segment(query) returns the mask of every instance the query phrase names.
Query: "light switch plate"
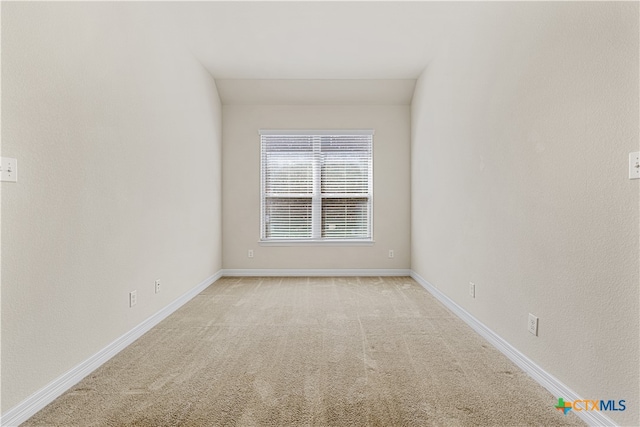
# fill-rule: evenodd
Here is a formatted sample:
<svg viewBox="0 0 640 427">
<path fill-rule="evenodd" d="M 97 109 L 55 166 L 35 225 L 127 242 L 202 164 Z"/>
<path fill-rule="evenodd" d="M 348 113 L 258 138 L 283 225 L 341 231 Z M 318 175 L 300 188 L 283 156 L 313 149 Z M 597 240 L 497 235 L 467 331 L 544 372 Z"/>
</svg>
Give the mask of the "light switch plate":
<svg viewBox="0 0 640 427">
<path fill-rule="evenodd" d="M 640 152 L 633 152 L 629 154 L 629 179 L 640 179 Z"/>
<path fill-rule="evenodd" d="M 527 327 L 529 332 L 537 337 L 538 333 L 538 321 L 539 321 L 538 317 L 534 316 L 533 314 L 529 313 L 528 318 L 528 323 Z"/>
<path fill-rule="evenodd" d="M 17 159 L 13 158 L 1 157 L 0 164 L 0 181 L 7 182 L 17 182 Z"/>
</svg>

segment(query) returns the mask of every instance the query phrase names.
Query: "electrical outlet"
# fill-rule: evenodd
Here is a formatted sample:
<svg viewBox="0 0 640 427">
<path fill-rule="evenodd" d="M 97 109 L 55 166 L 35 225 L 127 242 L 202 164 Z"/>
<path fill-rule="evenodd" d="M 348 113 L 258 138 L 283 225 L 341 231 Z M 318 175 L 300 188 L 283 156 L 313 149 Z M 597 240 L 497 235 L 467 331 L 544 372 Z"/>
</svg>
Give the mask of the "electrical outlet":
<svg viewBox="0 0 640 427">
<path fill-rule="evenodd" d="M 133 290 L 135 291 L 130 292 L 129 295 L 129 299 L 130 307 L 132 307 L 136 305 L 137 303 L 137 291 Z"/>
<path fill-rule="evenodd" d="M 389 250 L 388 257 L 390 258 L 394 258 L 394 250 Z"/>
<path fill-rule="evenodd" d="M 629 155 L 629 179 L 640 179 L 640 152 L 630 152 Z"/>
<path fill-rule="evenodd" d="M 534 316 L 533 314 L 529 313 L 528 320 L 528 331 L 532 334 L 536 336 L 538 335 L 538 317 Z"/>
<path fill-rule="evenodd" d="M 469 282 L 469 295 L 473 298 L 475 298 L 475 284 L 473 282 Z"/>
<path fill-rule="evenodd" d="M 6 182 L 17 182 L 17 159 L 5 157 L 0 157 L 0 180 Z"/>
<path fill-rule="evenodd" d="M 248 258 L 253 258 L 254 256 L 254 251 L 252 250 L 248 250 Z"/>
<path fill-rule="evenodd" d="M 161 289 L 160 280 L 155 280 L 155 292 L 156 294 L 160 292 Z"/>
</svg>

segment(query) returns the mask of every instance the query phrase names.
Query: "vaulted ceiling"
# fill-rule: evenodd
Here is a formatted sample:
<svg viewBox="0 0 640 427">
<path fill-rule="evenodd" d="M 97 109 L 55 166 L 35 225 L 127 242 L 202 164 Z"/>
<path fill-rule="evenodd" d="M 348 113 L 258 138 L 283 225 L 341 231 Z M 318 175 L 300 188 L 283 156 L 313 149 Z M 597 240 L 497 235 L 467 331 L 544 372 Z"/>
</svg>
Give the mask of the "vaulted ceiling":
<svg viewBox="0 0 640 427">
<path fill-rule="evenodd" d="M 223 104 L 410 104 L 416 80 L 430 63 L 437 60 L 441 52 L 449 50 L 451 39 L 463 40 L 462 46 L 473 48 L 476 25 L 497 27 L 511 20 L 511 12 L 546 6 L 549 2 L 345 1 L 240 1 L 222 1 L 112 2 L 109 7 L 119 9 L 119 18 L 143 30 L 147 26 L 158 29 L 165 40 L 157 40 L 158 50 L 167 41 L 180 44 L 180 48 L 188 50 L 216 79 Z M 60 2 L 61 7 L 90 7 L 92 2 Z M 116 33 L 119 24 L 116 20 L 112 25 Z"/>
<path fill-rule="evenodd" d="M 434 53 L 452 16 L 461 9 L 460 5 L 444 2 L 344 2 L 338 1 L 316 2 L 204 2 L 174 3 L 167 5 L 175 22 L 184 32 L 187 42 L 204 65 L 219 79 L 414 79 L 418 77 Z"/>
<path fill-rule="evenodd" d="M 470 9 L 461 4 L 442 2 L 346 2 L 336 1 L 314 2 L 273 2 L 216 1 L 210 2 L 171 3 L 157 4 L 182 36 L 186 45 L 217 80 L 222 101 L 226 104 L 410 104 L 415 82 L 446 39 L 445 34 L 453 28 L 451 23 L 469 13 Z"/>
</svg>

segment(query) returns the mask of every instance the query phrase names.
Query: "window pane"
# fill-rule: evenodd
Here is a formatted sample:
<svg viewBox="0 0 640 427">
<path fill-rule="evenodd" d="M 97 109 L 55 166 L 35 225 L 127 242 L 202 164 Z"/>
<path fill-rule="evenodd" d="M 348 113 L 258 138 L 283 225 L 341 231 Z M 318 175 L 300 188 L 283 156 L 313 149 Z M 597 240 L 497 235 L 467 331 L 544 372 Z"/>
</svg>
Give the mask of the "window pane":
<svg viewBox="0 0 640 427">
<path fill-rule="evenodd" d="M 331 238 L 369 238 L 369 202 L 367 198 L 331 198 L 322 200 L 322 237 Z"/>
<path fill-rule="evenodd" d="M 369 194 L 369 174 L 371 166 L 371 136 L 365 135 L 335 135 L 323 137 L 321 142 L 322 164 L 321 173 L 322 193 L 337 194 Z"/>
<path fill-rule="evenodd" d="M 346 193 L 367 194 L 369 191 L 368 185 L 369 169 L 368 167 L 369 159 L 361 154 L 362 153 L 329 153 L 324 155 L 322 167 L 321 185 L 323 193 Z"/>
<path fill-rule="evenodd" d="M 265 176 L 265 187 L 266 193 L 295 194 L 311 194 L 313 191 L 313 157 L 311 153 L 298 152 L 290 153 L 277 153 L 266 153 L 265 158 L 267 169 Z"/>
<path fill-rule="evenodd" d="M 264 212 L 265 238 L 308 238 L 312 236 L 312 198 L 267 198 L 265 202 Z"/>
</svg>

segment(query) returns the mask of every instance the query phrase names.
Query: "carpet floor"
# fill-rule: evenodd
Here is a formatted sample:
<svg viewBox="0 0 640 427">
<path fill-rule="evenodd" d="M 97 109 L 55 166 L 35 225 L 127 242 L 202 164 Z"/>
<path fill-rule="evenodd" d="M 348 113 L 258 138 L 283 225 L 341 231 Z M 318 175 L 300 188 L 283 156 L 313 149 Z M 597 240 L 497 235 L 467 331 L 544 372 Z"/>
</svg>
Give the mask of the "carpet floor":
<svg viewBox="0 0 640 427">
<path fill-rule="evenodd" d="M 410 277 L 290 278 L 222 278 L 23 424 L 23 426 L 430 426 L 568 426 L 585 425 L 574 415 L 555 410 L 555 398 L 445 308 Z"/>
</svg>

